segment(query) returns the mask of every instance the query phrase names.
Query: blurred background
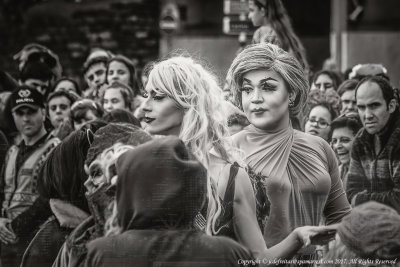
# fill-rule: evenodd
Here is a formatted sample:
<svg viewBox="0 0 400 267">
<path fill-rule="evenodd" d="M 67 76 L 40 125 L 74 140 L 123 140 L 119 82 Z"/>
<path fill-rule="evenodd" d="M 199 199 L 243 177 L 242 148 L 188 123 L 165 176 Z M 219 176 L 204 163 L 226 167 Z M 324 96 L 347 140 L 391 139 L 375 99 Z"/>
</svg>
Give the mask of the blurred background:
<svg viewBox="0 0 400 267">
<path fill-rule="evenodd" d="M 246 13 L 247 1 L 237 0 L 75 0 L 2 0 L 0 5 L 0 68 L 10 72 L 14 77 L 18 77 L 17 65 L 12 57 L 26 44 L 32 42 L 43 44 L 59 55 L 66 76 L 81 79 L 83 63 L 92 48 L 101 47 L 118 54 L 123 54 L 132 59 L 140 70 L 148 62 L 166 56 L 176 50 L 184 50 L 208 63 L 222 81 L 231 62 L 240 47 L 250 43 L 254 29 L 249 24 Z M 282 0 L 292 20 L 294 28 L 307 50 L 307 56 L 313 72 L 321 69 L 325 60 L 330 58 L 332 62 L 341 72 L 359 63 L 381 63 L 386 67 L 394 85 L 400 85 L 400 0 L 306 0 L 302 1 Z"/>
</svg>

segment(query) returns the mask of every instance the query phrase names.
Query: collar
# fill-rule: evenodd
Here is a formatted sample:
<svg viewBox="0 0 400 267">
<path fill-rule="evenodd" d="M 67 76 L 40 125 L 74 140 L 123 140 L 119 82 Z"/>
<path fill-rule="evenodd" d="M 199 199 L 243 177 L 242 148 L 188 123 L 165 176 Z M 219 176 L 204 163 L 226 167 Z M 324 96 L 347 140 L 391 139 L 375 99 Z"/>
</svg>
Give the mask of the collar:
<svg viewBox="0 0 400 267">
<path fill-rule="evenodd" d="M 20 148 L 23 147 L 36 147 L 43 143 L 47 140 L 48 137 L 50 137 L 50 132 L 46 132 L 46 134 L 35 142 L 33 145 L 27 146 L 24 141 L 24 140 L 23 138 L 17 146 Z"/>
<path fill-rule="evenodd" d="M 399 110 L 396 110 L 390 117 L 387 123 L 383 129 L 382 130 L 382 131 L 376 134 L 378 137 L 381 144 L 382 148 L 386 145 L 389 140 L 395 129 L 400 128 L 400 114 Z M 369 134 L 365 129 L 364 127 L 360 133 L 360 137 L 368 143 L 370 144 L 374 142 L 374 135 Z"/>
</svg>

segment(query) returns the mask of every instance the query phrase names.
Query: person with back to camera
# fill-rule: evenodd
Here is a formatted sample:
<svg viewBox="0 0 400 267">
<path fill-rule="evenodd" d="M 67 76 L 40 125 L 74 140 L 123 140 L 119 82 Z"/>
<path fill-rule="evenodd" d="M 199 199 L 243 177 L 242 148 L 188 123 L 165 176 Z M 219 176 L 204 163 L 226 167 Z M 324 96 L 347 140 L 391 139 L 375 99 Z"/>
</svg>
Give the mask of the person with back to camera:
<svg viewBox="0 0 400 267">
<path fill-rule="evenodd" d="M 89 243 L 85 266 L 152 266 L 156 265 L 195 266 L 238 266 L 239 261 L 251 261 L 252 257 L 248 251 L 236 242 L 226 237 L 212 237 L 193 227 L 196 216 L 206 202 L 207 186 L 207 171 L 185 146 L 183 142 L 176 137 L 167 137 L 158 139 L 137 147 L 122 154 L 116 162 L 117 176 L 116 196 L 117 224 L 120 234 L 110 236 L 97 239 Z"/>
<path fill-rule="evenodd" d="M 100 237 L 104 236 L 105 222 L 111 214 L 111 209 L 109 207 L 115 197 L 115 191 L 111 183 L 112 174 L 116 169 L 110 166 L 115 157 L 126 144 L 133 147 L 151 140 L 152 139 L 150 135 L 138 127 L 127 123 L 110 123 L 95 132 L 91 139 L 91 144 L 86 157 L 84 168 L 88 177 L 84 184 L 86 190 L 85 195 L 88 203 L 91 216 L 76 227 L 66 239 L 59 252 L 53 264 L 54 267 L 63 267 L 67 266 L 71 267 L 82 266 L 86 257 L 87 249 L 86 244 L 90 241 Z"/>
</svg>

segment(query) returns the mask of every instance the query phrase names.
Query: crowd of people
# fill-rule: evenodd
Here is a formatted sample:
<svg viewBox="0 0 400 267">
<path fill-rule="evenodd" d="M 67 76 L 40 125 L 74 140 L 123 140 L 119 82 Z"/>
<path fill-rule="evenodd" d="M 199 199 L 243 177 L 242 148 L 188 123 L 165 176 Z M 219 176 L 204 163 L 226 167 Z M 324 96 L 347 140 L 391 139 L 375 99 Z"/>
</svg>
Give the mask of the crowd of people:
<svg viewBox="0 0 400 267">
<path fill-rule="evenodd" d="M 0 187 L 1 203 L 0 226 L 0 266 L 264 266 L 268 265 L 345 266 L 400 266 L 400 128 L 399 91 L 392 86 L 386 69 L 380 64 L 356 65 L 344 73 L 337 70 L 324 69 L 311 74 L 300 40 L 294 33 L 281 1 L 250 0 L 249 17 L 258 28 L 251 44 L 237 54 L 227 72 L 225 84 L 221 87 L 216 76 L 206 66 L 187 55 L 176 55 L 148 64 L 140 74 L 130 58 L 101 49 L 94 49 L 83 64 L 82 77 L 86 85 L 62 75 L 62 63 L 53 51 L 39 44 L 28 44 L 16 56 L 20 76 L 14 78 L 5 70 L 0 71 Z"/>
</svg>

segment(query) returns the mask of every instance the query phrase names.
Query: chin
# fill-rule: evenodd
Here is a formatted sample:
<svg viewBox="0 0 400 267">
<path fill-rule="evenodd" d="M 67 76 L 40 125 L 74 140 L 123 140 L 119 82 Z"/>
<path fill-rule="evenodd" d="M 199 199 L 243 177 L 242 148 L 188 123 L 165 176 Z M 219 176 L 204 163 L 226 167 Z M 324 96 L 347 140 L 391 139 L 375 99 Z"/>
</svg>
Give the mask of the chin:
<svg viewBox="0 0 400 267">
<path fill-rule="evenodd" d="M 370 134 L 373 135 L 379 132 L 376 128 L 367 128 L 366 126 L 365 130 Z"/>
<path fill-rule="evenodd" d="M 259 129 L 264 130 L 272 130 L 276 129 L 276 126 L 274 124 L 270 123 L 251 123 L 253 126 Z"/>
<path fill-rule="evenodd" d="M 344 158 L 341 158 L 339 155 L 339 160 L 342 165 L 344 165 L 349 164 L 350 160 L 348 157 Z"/>
</svg>

